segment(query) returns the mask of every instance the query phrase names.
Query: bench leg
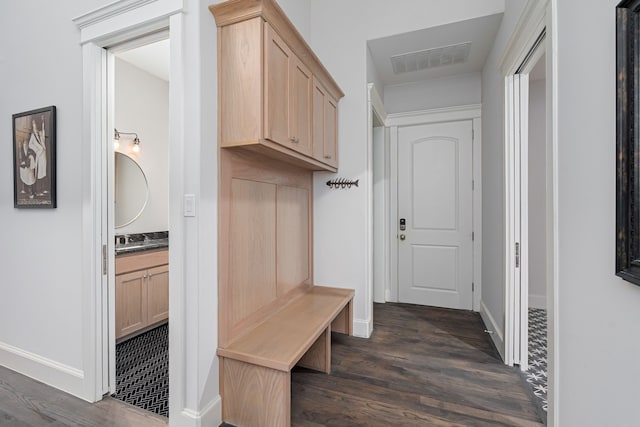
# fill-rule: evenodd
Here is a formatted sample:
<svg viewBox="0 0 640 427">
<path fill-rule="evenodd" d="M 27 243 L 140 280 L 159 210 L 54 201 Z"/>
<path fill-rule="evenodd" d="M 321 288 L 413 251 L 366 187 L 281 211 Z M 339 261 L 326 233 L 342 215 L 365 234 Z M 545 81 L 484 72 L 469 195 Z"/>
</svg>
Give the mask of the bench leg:
<svg viewBox="0 0 640 427">
<path fill-rule="evenodd" d="M 285 372 L 221 357 L 221 363 L 223 379 L 222 384 L 222 392 L 223 420 L 238 427 L 290 427 L 291 411 L 291 379 L 290 372 Z"/>
<path fill-rule="evenodd" d="M 307 368 L 328 373 L 331 371 L 331 326 L 329 326 L 319 337 L 298 362 L 297 365 Z"/>
<path fill-rule="evenodd" d="M 334 333 L 336 332 L 348 335 L 353 335 L 353 300 L 351 300 L 336 317 L 333 321 L 331 327 Z"/>
</svg>

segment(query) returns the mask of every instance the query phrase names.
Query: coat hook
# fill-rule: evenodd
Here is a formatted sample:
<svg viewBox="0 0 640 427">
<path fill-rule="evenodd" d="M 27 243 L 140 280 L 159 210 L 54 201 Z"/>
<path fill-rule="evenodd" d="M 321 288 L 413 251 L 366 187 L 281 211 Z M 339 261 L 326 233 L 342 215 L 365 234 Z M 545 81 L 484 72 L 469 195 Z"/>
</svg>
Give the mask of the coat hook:
<svg viewBox="0 0 640 427">
<path fill-rule="evenodd" d="M 348 189 L 352 187 L 352 186 L 359 187 L 359 179 L 354 181 L 343 178 L 338 178 L 336 179 L 327 181 L 326 184 L 329 187 L 333 189 L 343 189 L 347 188 Z"/>
</svg>

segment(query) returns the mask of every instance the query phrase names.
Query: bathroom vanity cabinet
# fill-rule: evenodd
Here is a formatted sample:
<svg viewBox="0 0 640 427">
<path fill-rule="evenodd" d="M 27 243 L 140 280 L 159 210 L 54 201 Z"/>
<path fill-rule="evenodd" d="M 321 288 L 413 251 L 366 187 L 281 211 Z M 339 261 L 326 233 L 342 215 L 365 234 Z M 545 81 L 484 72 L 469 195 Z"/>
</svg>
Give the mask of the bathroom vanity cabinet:
<svg viewBox="0 0 640 427">
<path fill-rule="evenodd" d="M 167 320 L 169 307 L 169 283 L 168 250 L 160 249 L 116 256 L 115 296 L 116 326 L 116 340 L 150 328 Z"/>
</svg>

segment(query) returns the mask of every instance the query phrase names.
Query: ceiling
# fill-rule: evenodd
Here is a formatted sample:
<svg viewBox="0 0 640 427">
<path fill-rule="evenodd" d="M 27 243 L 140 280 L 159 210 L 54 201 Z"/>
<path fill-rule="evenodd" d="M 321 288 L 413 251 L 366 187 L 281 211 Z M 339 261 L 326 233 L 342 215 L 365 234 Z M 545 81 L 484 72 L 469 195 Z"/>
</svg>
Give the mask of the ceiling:
<svg viewBox="0 0 640 427">
<path fill-rule="evenodd" d="M 149 44 L 122 52 L 116 53 L 115 55 L 125 61 L 137 67 L 146 71 L 162 80 L 169 81 L 170 56 L 169 39 L 165 39 L 160 41 Z"/>
<path fill-rule="evenodd" d="M 368 41 L 368 45 L 379 77 L 384 85 L 391 85 L 409 83 L 435 78 L 476 72 L 480 72 L 492 47 L 502 19 L 502 13 L 500 13 L 406 33 Z M 398 74 L 394 74 L 391 61 L 392 56 L 461 44 L 471 42 L 471 45 L 467 61 L 452 65 L 446 65 Z"/>
</svg>

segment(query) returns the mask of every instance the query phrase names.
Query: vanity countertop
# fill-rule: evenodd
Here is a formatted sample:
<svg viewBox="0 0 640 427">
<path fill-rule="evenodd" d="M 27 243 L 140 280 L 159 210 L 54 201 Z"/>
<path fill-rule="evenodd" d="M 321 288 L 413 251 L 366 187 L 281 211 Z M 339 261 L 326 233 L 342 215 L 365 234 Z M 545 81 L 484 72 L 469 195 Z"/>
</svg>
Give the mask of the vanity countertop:
<svg viewBox="0 0 640 427">
<path fill-rule="evenodd" d="M 169 244 L 168 232 L 156 232 L 152 233 L 145 233 L 135 234 L 116 236 L 116 240 L 115 251 L 117 257 L 119 255 L 158 249 L 168 248 Z"/>
</svg>

